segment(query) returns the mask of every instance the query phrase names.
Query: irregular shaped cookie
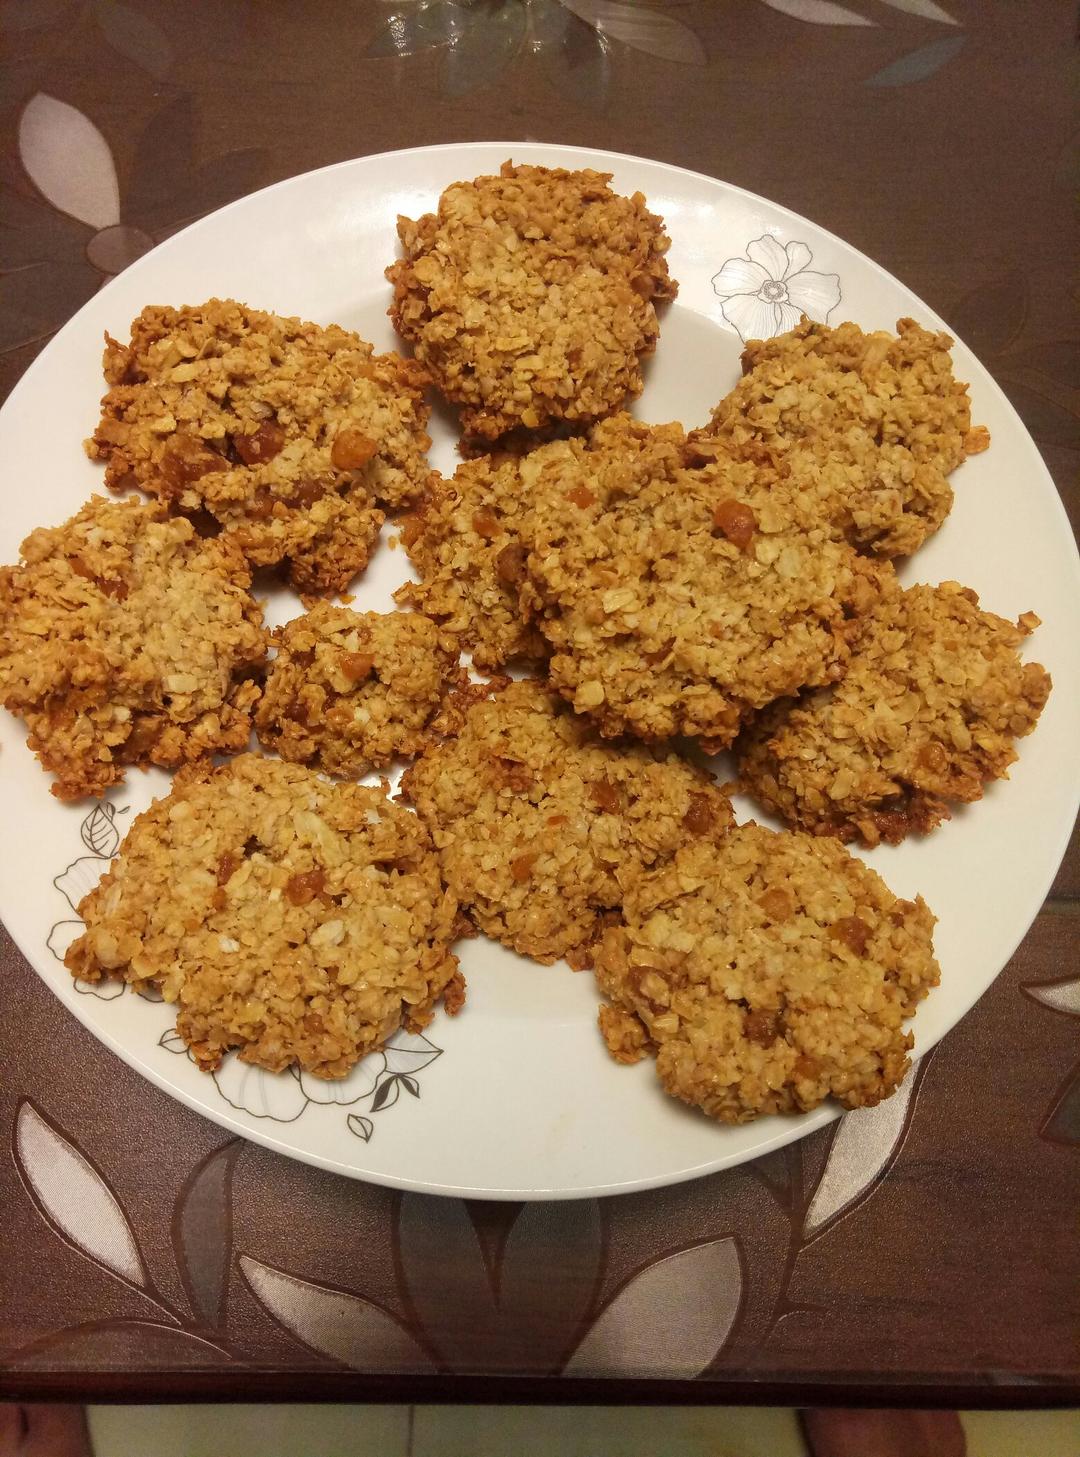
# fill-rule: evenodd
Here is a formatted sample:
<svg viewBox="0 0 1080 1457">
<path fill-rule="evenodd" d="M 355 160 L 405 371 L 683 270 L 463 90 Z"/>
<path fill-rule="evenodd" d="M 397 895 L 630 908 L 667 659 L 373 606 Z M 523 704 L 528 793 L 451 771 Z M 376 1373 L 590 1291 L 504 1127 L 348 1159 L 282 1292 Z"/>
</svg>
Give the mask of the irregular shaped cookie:
<svg viewBox="0 0 1080 1457">
<path fill-rule="evenodd" d="M 415 363 L 393 354 L 379 355 L 355 333 L 249 309 L 235 301 L 214 299 L 194 308 L 147 307 L 133 323 L 129 346 L 107 337 L 104 365 L 110 387 L 88 454 L 107 463 L 106 482 L 118 490 L 135 483 L 185 514 L 207 513 L 233 536 L 253 566 L 287 565 L 292 584 L 303 594 L 343 591 L 372 555 L 383 518 L 377 501 L 396 509 L 414 501 L 428 483 L 425 372 Z"/>
<path fill-rule="evenodd" d="M 927 332 L 910 319 L 899 320 L 897 337 L 881 331 L 866 334 L 851 322 L 832 327 L 807 321 L 775 339 L 751 342 L 742 354 L 744 378 L 718 406 L 703 434 L 714 436 L 737 454 L 767 459 L 817 502 L 819 509 L 851 542 L 886 558 L 911 553 L 942 524 L 954 499 L 947 477 L 968 455 L 987 448 L 989 436 L 985 428 L 972 428 L 967 387 L 954 378 L 949 350 L 953 342 L 947 334 Z"/>
<path fill-rule="evenodd" d="M 982 798 L 984 782 L 1005 777 L 1016 757 L 1015 740 L 1033 731 L 1051 689 L 1051 679 L 1039 663 L 1022 664 L 1016 650 L 1039 620 L 1028 612 L 1015 625 L 979 608 L 976 593 L 951 581 L 936 587 L 917 585 L 881 602 L 871 616 L 842 681 L 828 689 L 770 706 L 746 729 L 738 748 L 740 773 L 747 790 L 793 825 L 846 840 L 898 843 L 909 831 L 927 832 L 950 815 L 949 802 L 969 802 Z"/>
<path fill-rule="evenodd" d="M 249 595 L 250 572 L 232 540 L 199 538 L 189 520 L 169 518 L 162 504 L 93 498 L 64 526 L 37 529 L 22 543 L 22 564 L 0 568 L 0 701 L 28 724 L 30 746 L 56 779 L 52 792 L 64 800 L 100 793 L 122 780 L 126 764 L 176 766 L 208 754 L 236 752 L 247 746 L 258 685 L 251 679 L 264 660 L 267 642 L 259 604 Z"/>
<path fill-rule="evenodd" d="M 436 477 L 416 511 L 406 518 L 402 534 L 408 555 L 419 573 L 421 581 L 404 585 L 395 595 L 396 601 L 416 607 L 453 634 L 482 670 L 496 669 L 513 662 L 542 660 L 548 654 L 544 638 L 525 619 L 517 600 L 524 575 L 525 552 L 516 535 L 524 502 L 519 460 L 507 457 L 484 457 L 462 464 L 451 481 Z"/>
<path fill-rule="evenodd" d="M 901 1025 L 940 977 L 931 940 L 934 918 L 920 897 L 914 903 L 896 898 L 877 874 L 832 841 L 772 831 L 750 824 L 732 829 L 722 842 L 689 844 L 668 864 L 641 877 L 627 892 L 620 923 L 607 928 L 596 958 L 596 979 L 614 1004 L 601 1010 L 601 1029 L 615 1059 L 631 1062 L 653 1049 L 664 1090 L 725 1123 L 742 1123 L 762 1114 L 809 1110 L 831 1095 L 846 1107 L 871 1106 L 894 1091 L 908 1067 L 912 1038 Z"/>
<path fill-rule="evenodd" d="M 331 774 L 359 778 L 373 768 L 383 768 L 396 757 L 416 754 L 424 742 L 424 730 L 437 711 L 446 689 L 463 683 L 456 645 L 427 618 L 418 613 L 359 613 L 320 602 L 307 614 L 287 624 L 276 635 L 278 651 L 272 662 L 256 715 L 256 728 L 261 742 L 291 762 L 313 763 Z"/>
<path fill-rule="evenodd" d="M 730 460 L 688 440 L 677 425 L 651 427 L 622 414 L 597 426 L 589 439 L 554 443 L 522 459 L 520 469 L 532 501 L 519 530 L 528 553 L 522 600 L 554 651 L 548 669 L 552 683 L 580 712 L 589 713 L 605 736 L 628 733 L 650 741 L 680 734 L 698 736 L 710 752 L 728 745 L 751 710 L 807 684 L 823 684 L 841 673 L 858 620 L 888 583 L 892 572 L 866 560 L 832 533 L 809 502 L 762 464 Z"/>
<path fill-rule="evenodd" d="M 87 929 L 64 958 L 72 974 L 91 981 L 118 977 L 140 989 L 156 985 L 177 1009 L 177 1030 L 203 1070 L 213 1070 L 230 1049 L 238 1049 L 241 1060 L 278 1072 L 294 1064 L 320 1077 L 339 1078 L 401 1026 L 417 1031 L 429 1023 L 440 995 L 451 1012 L 462 1003 L 464 985 L 450 946 L 455 934 L 456 902 L 441 882 L 429 835 L 416 816 L 394 804 L 378 788 L 329 784 L 307 768 L 249 754 L 215 768 L 183 771 L 168 794 L 136 819 L 102 881 L 79 905 Z"/>
<path fill-rule="evenodd" d="M 447 718 L 458 734 L 428 749 L 403 776 L 402 788 L 431 829 L 447 883 L 483 932 L 544 963 L 567 955 L 575 965 L 586 965 L 606 914 L 618 906 L 641 868 L 662 863 L 687 841 L 720 837 L 732 821 L 729 801 L 710 777 L 675 755 L 659 756 L 640 746 L 613 746 L 602 742 L 541 683 L 528 680 L 502 685 L 490 698 L 479 684 Z"/>
<path fill-rule="evenodd" d="M 640 357 L 653 351 L 659 331 L 654 302 L 675 297 L 664 254 L 670 246 L 661 219 L 648 212 L 640 192 L 626 199 L 609 189 L 610 174 L 507 164 L 500 174 L 452 184 L 440 196 L 437 214 L 397 221 L 405 256 L 386 269 L 395 292 L 390 315 L 448 400 L 459 406 L 467 446 L 482 446 L 515 429 L 542 430 L 564 421 L 586 424 L 613 411 L 642 388 Z"/>
</svg>

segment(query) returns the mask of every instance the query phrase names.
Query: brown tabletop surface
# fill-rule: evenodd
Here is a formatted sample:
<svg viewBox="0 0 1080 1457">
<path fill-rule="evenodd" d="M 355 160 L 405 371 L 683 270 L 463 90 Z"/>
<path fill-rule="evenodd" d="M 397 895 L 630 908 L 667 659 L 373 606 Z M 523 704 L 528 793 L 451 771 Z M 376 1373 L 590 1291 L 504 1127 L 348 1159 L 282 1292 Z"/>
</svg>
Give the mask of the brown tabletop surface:
<svg viewBox="0 0 1080 1457">
<path fill-rule="evenodd" d="M 605 1400 L 687 1399 L 1010 1405 L 1080 1400 L 1080 1253 L 1074 1224 L 1080 1179 L 1080 985 L 1076 963 L 1080 860 L 1075 836 L 1052 893 L 1019 950 L 985 997 L 921 1065 L 903 1116 L 856 1137 L 838 1123 L 766 1159 L 676 1188 L 613 1199 L 521 1207 L 405 1195 L 322 1173 L 231 1137 L 150 1086 L 82 1030 L 0 932 L 4 1259 L 0 1263 L 0 1392 L 145 1399 L 173 1396 Z M 989 367 L 1026 421 L 1076 520 L 1080 335 L 1076 307 L 1074 11 L 1066 1 L 916 0 L 380 0 L 190 4 L 185 0 L 4 0 L 0 153 L 0 380 L 6 393 L 54 331 L 110 276 L 181 225 L 255 188 L 344 158 L 449 140 L 526 139 L 610 148 L 692 168 L 760 193 L 824 225 L 883 264 L 943 315 Z M 67 107 L 70 176 L 112 167 L 120 199 L 110 212 L 77 186 L 51 183 L 19 149 L 19 118 L 41 96 Z M 726 1303 L 693 1299 L 735 1250 L 738 1270 Z M 98 1204 L 93 1247 L 81 1234 L 73 1192 Z M 250 1273 L 265 1265 L 296 1278 L 271 1299 Z"/>
</svg>

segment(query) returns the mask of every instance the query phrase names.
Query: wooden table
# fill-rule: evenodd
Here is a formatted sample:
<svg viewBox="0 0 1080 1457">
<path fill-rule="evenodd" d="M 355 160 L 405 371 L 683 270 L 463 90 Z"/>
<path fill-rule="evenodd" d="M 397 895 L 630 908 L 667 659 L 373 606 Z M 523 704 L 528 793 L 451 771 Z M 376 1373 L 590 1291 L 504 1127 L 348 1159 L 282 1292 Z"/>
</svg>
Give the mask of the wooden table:
<svg viewBox="0 0 1080 1457">
<path fill-rule="evenodd" d="M 421 1198 L 335 1178 L 230 1138 L 132 1074 L 72 1020 L 6 939 L 0 940 L 3 1159 L 0 1163 L 5 1258 L 0 1264 L 0 1391 L 13 1397 L 658 1400 L 954 1405 L 1080 1402 L 1080 1257 L 1073 1227 L 1080 1170 L 1079 984 L 1047 995 L 1039 988 L 1075 974 L 1080 862 L 1075 839 L 1049 899 L 1017 954 L 984 999 L 923 1063 L 901 1123 L 846 1142 L 843 1123 L 756 1163 L 673 1189 L 611 1200 L 521 1207 Z M 535 139 L 613 148 L 687 166 L 757 191 L 818 221 L 883 263 L 952 323 L 1004 386 L 1042 449 L 1076 519 L 1080 332 L 1070 281 L 1078 242 L 1070 195 L 1078 153 L 1070 108 L 1074 14 L 1062 0 L 991 6 L 974 0 L 698 0 L 641 5 L 597 0 L 422 0 L 198 5 L 178 0 L 21 0 L 4 6 L 1 381 L 8 390 L 51 334 L 113 273 L 186 222 L 251 189 L 353 155 L 448 140 Z M 15 1121 L 29 1103 L 40 1157 L 85 1159 L 115 1197 L 110 1239 L 88 1251 L 36 1203 L 21 1173 Z M 41 95 L 68 108 L 69 174 L 39 191 L 19 149 L 19 117 Z M 732 1321 L 687 1299 L 735 1240 L 741 1289 Z M 298 1275 L 287 1322 L 273 1317 L 244 1273 L 254 1261 Z M 606 1308 L 599 1376 L 560 1375 L 571 1352 Z"/>
</svg>

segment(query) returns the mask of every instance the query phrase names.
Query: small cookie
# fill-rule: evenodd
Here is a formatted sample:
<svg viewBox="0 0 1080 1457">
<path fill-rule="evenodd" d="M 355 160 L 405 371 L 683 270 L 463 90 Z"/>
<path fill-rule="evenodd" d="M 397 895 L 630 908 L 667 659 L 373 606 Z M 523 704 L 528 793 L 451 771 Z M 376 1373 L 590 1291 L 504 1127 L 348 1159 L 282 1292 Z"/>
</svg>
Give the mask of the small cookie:
<svg viewBox="0 0 1080 1457">
<path fill-rule="evenodd" d="M 287 565 L 292 584 L 304 595 L 341 591 L 369 561 L 384 517 L 376 502 L 396 509 L 412 503 L 427 485 L 428 409 L 421 392 L 428 379 L 419 365 L 393 354 L 379 355 L 355 333 L 249 309 L 235 301 L 213 299 L 196 308 L 147 307 L 133 323 L 129 346 L 108 338 L 103 362 L 110 390 L 103 400 L 102 420 L 85 447 L 92 458 L 106 461 L 106 483 L 119 490 L 135 483 L 183 514 L 207 513 L 234 537 L 252 566 Z"/>
<path fill-rule="evenodd" d="M 525 680 L 502 686 L 488 698 L 480 686 L 465 695 L 462 709 L 446 716 L 458 735 L 428 749 L 404 774 L 402 788 L 431 830 L 448 884 L 484 933 L 544 963 L 567 955 L 575 965 L 586 965 L 606 914 L 618 906 L 641 867 L 661 863 L 686 841 L 722 835 L 733 820 L 728 799 L 708 775 L 673 754 L 659 756 L 642 747 L 605 745 L 540 682 Z"/>
<path fill-rule="evenodd" d="M 545 430 L 562 422 L 586 424 L 613 411 L 642 388 L 640 357 L 653 351 L 659 331 L 654 302 L 676 296 L 664 256 L 669 246 L 661 219 L 648 212 L 640 192 L 626 199 L 609 189 L 610 174 L 507 164 L 499 174 L 451 184 L 440 197 L 437 214 L 397 221 L 405 256 L 386 269 L 395 291 L 390 316 L 447 399 L 459 406 L 466 445 L 483 446 L 516 429 Z"/>
<path fill-rule="evenodd" d="M 176 766 L 208 754 L 237 752 L 247 746 L 258 688 L 252 677 L 264 660 L 267 642 L 260 606 L 249 594 L 250 572 L 232 541 L 200 539 L 189 520 L 169 518 L 162 504 L 93 498 L 64 526 L 37 529 L 22 543 L 22 565 L 0 568 L 0 701 L 30 728 L 29 745 L 56 780 L 52 791 L 63 800 L 98 794 L 122 780 L 126 764 Z"/>
<path fill-rule="evenodd" d="M 465 988 L 450 946 L 455 934 L 456 902 L 443 887 L 428 833 L 417 817 L 389 801 L 379 788 L 331 784 L 304 768 L 248 753 L 215 769 L 205 766 L 178 775 L 170 793 L 137 817 L 101 882 L 78 907 L 87 928 L 64 958 L 73 975 L 92 981 L 119 978 L 142 990 L 155 985 L 177 1009 L 177 1030 L 202 1069 L 212 1071 L 231 1048 L 242 1060 L 276 1072 L 293 1065 L 321 1077 L 340 1078 L 403 1025 L 414 1032 L 428 1024 L 440 995 L 451 1012 L 461 1005 Z"/>
<path fill-rule="evenodd" d="M 979 608 L 977 594 L 951 581 L 937 587 L 916 585 L 878 604 L 841 681 L 833 688 L 771 706 L 749 725 L 738 746 L 740 775 L 747 790 L 794 826 L 851 841 L 899 843 L 909 831 L 927 832 L 950 815 L 949 802 L 972 802 L 982 797 L 984 782 L 1005 777 L 1016 757 L 1015 740 L 1032 732 L 1050 692 L 1052 680 L 1039 663 L 1021 663 L 1016 649 L 1039 622 L 1033 613 L 1023 614 L 1015 625 Z"/>
<path fill-rule="evenodd" d="M 678 425 L 648 426 L 621 414 L 596 426 L 589 439 L 547 445 L 519 463 L 532 500 L 519 529 L 528 554 L 521 600 L 554 651 L 548 669 L 552 684 L 607 736 L 629 733 L 646 740 L 695 735 L 711 753 L 731 743 L 746 715 L 775 698 L 839 676 L 859 620 L 891 578 L 891 570 L 865 560 L 818 519 L 814 506 L 763 465 L 726 459 L 686 438 Z"/>
<path fill-rule="evenodd" d="M 626 1062 L 655 1050 L 658 1074 L 666 1091 L 723 1122 L 743 1123 L 761 1114 L 806 1111 L 831 1095 L 847 1108 L 872 1106 L 895 1090 L 908 1068 L 912 1038 L 901 1025 L 940 977 L 932 948 L 933 917 L 921 898 L 912 903 L 895 897 L 877 874 L 833 841 L 778 833 L 750 824 L 732 829 L 719 843 L 688 844 L 672 862 L 642 876 L 626 893 L 621 923 L 607 927 L 594 963 L 598 982 L 613 1004 L 601 1012 L 601 1030 L 615 1059 Z"/>
<path fill-rule="evenodd" d="M 763 458 L 797 480 L 801 490 L 816 501 L 820 511 L 850 542 L 884 557 L 910 554 L 939 528 L 951 508 L 953 495 L 946 476 L 970 454 L 986 449 L 990 438 L 985 428 L 972 428 L 967 386 L 954 379 L 949 351 L 953 341 L 947 334 L 927 332 L 909 319 L 899 320 L 897 337 L 882 331 L 866 334 L 851 322 L 832 327 L 807 321 L 772 340 L 751 342 L 742 355 L 744 378 L 717 407 L 702 434 L 720 439 L 733 453 Z"/>
<path fill-rule="evenodd" d="M 418 509 L 405 520 L 401 537 L 421 581 L 404 585 L 394 596 L 398 602 L 415 607 L 440 623 L 483 670 L 497 669 L 513 662 L 542 660 L 548 654 L 544 638 L 525 620 L 517 599 L 524 574 L 524 550 L 516 536 L 524 502 L 520 460 L 509 457 L 481 457 L 461 465 L 450 481 L 436 476 Z"/>
<path fill-rule="evenodd" d="M 456 648 L 427 617 L 414 613 L 358 613 L 319 602 L 309 613 L 287 624 L 276 635 L 278 650 L 270 668 L 256 715 L 256 729 L 261 742 L 291 762 L 310 763 L 334 775 L 357 779 L 373 768 L 386 767 L 395 757 L 415 755 L 423 745 L 425 728 L 437 712 L 445 690 L 464 681 Z"/>
</svg>

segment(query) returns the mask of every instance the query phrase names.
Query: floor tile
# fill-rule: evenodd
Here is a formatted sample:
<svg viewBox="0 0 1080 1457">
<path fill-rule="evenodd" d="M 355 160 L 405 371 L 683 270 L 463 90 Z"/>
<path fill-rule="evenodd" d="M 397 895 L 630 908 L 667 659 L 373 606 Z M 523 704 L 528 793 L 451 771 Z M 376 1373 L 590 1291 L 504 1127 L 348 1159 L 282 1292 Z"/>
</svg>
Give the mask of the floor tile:
<svg viewBox="0 0 1080 1457">
<path fill-rule="evenodd" d="M 793 1411 L 751 1408 L 490 1407 L 416 1407 L 411 1457 L 537 1457 L 664 1457 L 806 1457 Z"/>
<path fill-rule="evenodd" d="M 236 1405 L 97 1406 L 88 1408 L 95 1457 L 222 1457 L 223 1452 L 245 1457 L 250 1452 L 262 1457 L 408 1457 L 409 1408 L 403 1405 L 361 1406 L 337 1405 Z"/>
<path fill-rule="evenodd" d="M 968 1445 L 967 1457 L 1030 1457 L 1080 1457 L 1080 1410 L 1048 1412 L 965 1412 L 961 1414 Z"/>
</svg>

